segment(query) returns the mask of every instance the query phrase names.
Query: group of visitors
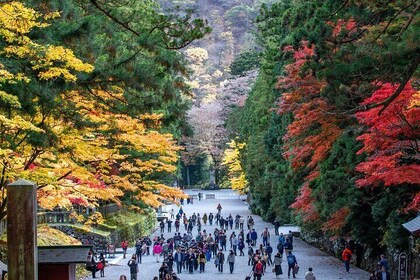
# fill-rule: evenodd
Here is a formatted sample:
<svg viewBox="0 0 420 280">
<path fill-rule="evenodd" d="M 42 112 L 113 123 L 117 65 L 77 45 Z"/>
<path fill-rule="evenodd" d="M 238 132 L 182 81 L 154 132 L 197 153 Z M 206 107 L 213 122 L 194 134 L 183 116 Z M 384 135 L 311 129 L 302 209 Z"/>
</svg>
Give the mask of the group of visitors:
<svg viewBox="0 0 420 280">
<path fill-rule="evenodd" d="M 209 263 L 213 263 L 219 272 L 223 273 L 226 265 L 228 265 L 229 273 L 234 273 L 236 256 L 245 256 L 244 250 L 248 245 L 248 265 L 252 266 L 251 273 L 258 280 L 267 272 L 267 266 L 272 266 L 277 278 L 283 273 L 281 265 L 284 252 L 288 254 L 289 275 L 295 277 L 298 268 L 296 258 L 292 253 L 293 245 L 293 237 L 291 231 L 287 236 L 279 235 L 276 254 L 270 243 L 271 236 L 267 227 L 259 235 L 254 227 L 255 222 L 252 216 L 244 217 L 240 215 L 222 215 L 222 207 L 219 203 L 216 208 L 217 212 L 206 214 L 194 213 L 188 217 L 181 206 L 175 217 L 175 231 L 173 237 L 165 238 L 163 234 L 166 228 L 168 233 L 172 231 L 172 221 L 160 222 L 161 235 L 154 240 L 153 251 L 158 263 L 162 254 L 163 261 L 159 271 L 159 275 L 157 279 L 161 280 L 178 278 L 170 278 L 182 273 L 205 273 Z M 214 225 L 218 226 L 210 233 L 202 225 Z M 181 235 L 180 227 L 182 223 L 186 232 Z M 257 248 L 258 238 L 261 238 L 261 242 Z M 244 227 L 246 221 L 247 234 Z"/>
<path fill-rule="evenodd" d="M 137 275 L 139 271 L 139 265 L 142 261 L 142 256 L 151 254 L 156 258 L 156 262 L 161 263 L 156 280 L 178 280 L 178 274 L 185 273 L 205 273 L 208 265 L 212 262 L 220 273 L 224 273 L 225 264 L 230 274 L 234 273 L 236 257 L 246 256 L 244 250 L 248 246 L 248 265 L 252 266 L 251 273 L 256 280 L 260 280 L 267 270 L 267 266 L 271 266 L 277 278 L 283 273 L 282 269 L 283 255 L 286 251 L 289 268 L 288 273 L 295 277 L 297 265 L 296 257 L 292 254 L 293 244 L 293 237 L 290 231 L 287 236 L 279 235 L 276 254 L 270 243 L 271 237 L 267 227 L 259 235 L 254 227 L 255 222 L 252 216 L 244 217 L 240 215 L 222 215 L 222 207 L 219 203 L 216 208 L 217 212 L 206 214 L 194 213 L 188 217 L 181 206 L 177 214 L 171 211 L 171 218 L 159 223 L 161 235 L 151 239 L 147 237 L 139 238 L 135 245 L 135 252 L 128 262 L 131 280 L 137 280 Z M 121 245 L 123 252 L 124 259 L 129 245 L 125 239 Z M 217 226 L 211 233 L 201 227 L 208 225 L 213 225 Z M 164 232 L 171 233 L 173 224 L 176 228 L 173 236 L 165 238 Z M 96 265 L 96 270 L 92 270 L 92 275 L 95 279 L 95 272 L 100 271 Z M 183 224 L 185 231 L 181 236 L 180 228 Z M 246 221 L 247 232 L 243 229 Z M 262 242 L 257 246 L 259 237 Z M 103 256 L 101 253 L 101 261 Z"/>
<path fill-rule="evenodd" d="M 143 255 L 153 255 L 157 263 L 161 263 L 156 280 L 179 280 L 178 275 L 183 273 L 196 274 L 202 274 L 206 272 L 210 264 L 215 266 L 219 273 L 224 273 L 226 269 L 232 275 L 235 270 L 236 257 L 248 256 L 248 265 L 250 269 L 250 279 L 260 280 L 267 272 L 269 266 L 277 279 L 284 273 L 282 265 L 286 260 L 288 278 L 295 278 L 299 270 L 298 260 L 293 253 L 293 233 L 285 234 L 275 231 L 276 238 L 275 247 L 271 245 L 272 237 L 268 228 L 258 233 L 254 227 L 255 223 L 252 216 L 244 217 L 238 214 L 222 215 L 222 207 L 219 203 L 216 208 L 217 213 L 193 213 L 190 217 L 186 214 L 181 206 L 177 214 L 171 211 L 171 219 L 160 222 L 161 234 L 152 240 L 148 237 L 139 238 L 135 245 L 135 252 L 128 262 L 131 280 L 136 280 Z M 377 268 L 370 276 L 370 280 L 390 280 L 389 267 L 387 259 L 382 255 Z M 100 276 L 104 278 L 105 259 L 102 253 L 99 257 L 91 252 L 91 263 L 92 277 L 96 279 L 96 272 L 100 271 Z M 342 254 L 342 258 L 346 271 L 349 272 L 352 252 L 347 245 Z M 304 277 L 305 280 L 317 280 L 313 270 L 310 266 Z M 121 245 L 125 257 L 129 243 L 124 240 Z M 164 236 L 166 229 L 168 234 L 172 232 L 172 225 L 176 226 L 172 237 Z M 202 226 L 213 225 L 217 226 L 210 232 Z M 180 229 L 182 224 L 185 232 L 181 234 Z M 124 275 L 119 279 L 126 279 Z M 245 233 L 245 222 L 247 229 Z"/>
<path fill-rule="evenodd" d="M 105 277 L 105 271 L 106 262 L 105 257 L 103 253 L 99 253 L 99 258 L 96 253 L 95 253 L 91 250 L 88 255 L 88 260 L 89 258 L 90 262 L 87 262 L 87 266 L 86 269 L 91 271 L 92 273 L 92 278 L 96 278 L 96 274 L 99 270 L 100 274 L 100 277 Z"/>
<path fill-rule="evenodd" d="M 389 272 L 389 265 L 388 261 L 383 253 L 380 257 L 380 260 L 377 265 L 376 269 L 374 269 L 370 275 L 370 276 L 369 280 L 390 280 L 391 276 Z M 342 253 L 342 258 L 346 272 L 349 273 L 350 271 L 350 264 L 353 254 L 349 246 L 347 245 L 346 244 L 345 248 Z"/>
<path fill-rule="evenodd" d="M 194 200 L 193 196 L 188 196 L 186 200 L 187 204 L 193 204 Z M 183 199 L 185 198 L 181 198 L 180 200 L 180 204 L 183 205 L 184 205 L 185 200 Z"/>
</svg>

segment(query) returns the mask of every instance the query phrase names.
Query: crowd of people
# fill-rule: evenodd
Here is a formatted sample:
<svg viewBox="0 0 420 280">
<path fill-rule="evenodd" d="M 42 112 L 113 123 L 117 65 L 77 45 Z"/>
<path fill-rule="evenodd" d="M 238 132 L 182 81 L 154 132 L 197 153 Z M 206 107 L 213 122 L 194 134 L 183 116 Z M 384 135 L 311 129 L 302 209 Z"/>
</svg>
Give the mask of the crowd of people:
<svg viewBox="0 0 420 280">
<path fill-rule="evenodd" d="M 184 211 L 181 205 L 177 214 L 172 209 L 169 219 L 160 221 L 160 234 L 152 239 L 148 237 L 139 238 L 135 244 L 135 252 L 128 261 L 131 280 L 137 280 L 137 276 L 143 256 L 153 255 L 157 263 L 161 263 L 156 280 L 179 280 L 178 275 L 185 273 L 192 274 L 196 273 L 201 274 L 206 273 L 210 265 L 215 266 L 219 273 L 234 273 L 237 256 L 247 258 L 247 263 L 250 271 L 248 279 L 260 280 L 267 271 L 273 272 L 277 279 L 283 274 L 283 263 L 285 263 L 288 278 L 296 278 L 299 268 L 297 257 L 293 254 L 294 242 L 292 232 L 284 234 L 275 229 L 276 238 L 272 238 L 267 227 L 259 234 L 254 226 L 255 222 L 252 216 L 244 217 L 240 215 L 222 214 L 222 206 L 218 204 L 214 213 L 194 213 L 188 216 Z M 375 271 L 371 275 L 370 280 L 389 280 L 388 263 L 383 255 L 382 259 Z M 94 279 L 96 271 L 100 271 L 100 276 L 104 277 L 105 259 L 101 253 L 99 257 L 92 255 L 92 274 Z M 345 270 L 349 273 L 352 254 L 350 249 L 347 245 L 342 254 Z M 313 270 L 310 266 L 304 277 L 305 280 L 317 280 Z M 129 242 L 123 241 L 121 245 L 123 252 L 123 258 L 125 258 Z M 215 227 L 212 231 L 207 225 Z"/>
<path fill-rule="evenodd" d="M 222 215 L 222 206 L 218 203 L 215 213 L 194 213 L 188 217 L 181 206 L 176 214 L 172 210 L 170 219 L 160 221 L 160 235 L 151 239 L 147 237 L 138 239 L 135 245 L 136 250 L 128 264 L 130 268 L 131 279 L 137 279 L 138 264 L 142 263 L 142 255 L 153 255 L 157 263 L 161 263 L 156 280 L 177 280 L 179 274 L 186 273 L 192 274 L 197 273 L 205 273 L 209 265 L 214 265 L 221 274 L 227 271 L 232 274 L 235 269 L 236 257 L 248 257 L 248 266 L 250 266 L 250 275 L 259 280 L 267 271 L 267 266 L 272 266 L 272 270 L 278 278 L 283 272 L 282 267 L 283 255 L 287 253 L 288 274 L 294 277 L 297 270 L 297 258 L 292 254 L 293 244 L 293 236 L 291 232 L 287 235 L 279 234 L 277 244 L 274 249 L 270 243 L 271 237 L 267 227 L 259 235 L 254 227 L 255 223 L 252 216 L 244 217 L 237 214 Z M 208 225 L 217 227 L 210 232 L 204 227 Z M 164 234 L 173 232 L 173 236 L 165 238 Z M 180 231 L 182 228 L 186 231 L 182 235 Z"/>
</svg>

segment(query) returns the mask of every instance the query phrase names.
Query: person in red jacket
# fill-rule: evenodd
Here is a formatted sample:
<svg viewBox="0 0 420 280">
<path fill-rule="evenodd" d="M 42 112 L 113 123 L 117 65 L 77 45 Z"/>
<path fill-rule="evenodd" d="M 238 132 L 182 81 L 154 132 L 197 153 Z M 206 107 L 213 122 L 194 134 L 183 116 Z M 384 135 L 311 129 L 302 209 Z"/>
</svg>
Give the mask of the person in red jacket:
<svg viewBox="0 0 420 280">
<path fill-rule="evenodd" d="M 348 248 L 350 247 L 346 246 L 342 253 L 342 259 L 345 265 L 346 271 L 349 272 L 350 266 L 350 262 L 352 255 L 352 251 Z"/>
<path fill-rule="evenodd" d="M 121 243 L 121 246 L 123 250 L 123 257 L 125 260 L 126 256 L 126 255 L 128 247 L 128 242 L 129 241 L 125 240 Z"/>
</svg>

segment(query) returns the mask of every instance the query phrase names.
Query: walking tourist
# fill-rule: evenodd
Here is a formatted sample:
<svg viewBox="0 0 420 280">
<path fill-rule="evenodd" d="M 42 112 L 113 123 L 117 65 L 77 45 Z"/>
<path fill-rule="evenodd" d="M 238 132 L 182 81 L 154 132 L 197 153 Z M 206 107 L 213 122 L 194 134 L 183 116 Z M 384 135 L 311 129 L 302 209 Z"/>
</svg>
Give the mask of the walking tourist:
<svg viewBox="0 0 420 280">
<path fill-rule="evenodd" d="M 214 215 L 211 213 L 210 212 L 208 219 L 209 217 L 209 223 L 211 227 L 213 224 Z"/>
<path fill-rule="evenodd" d="M 378 261 L 378 266 L 381 270 L 383 266 L 387 272 L 388 270 L 389 272 L 389 263 L 384 254 L 381 254 L 380 259 L 379 263 Z"/>
<path fill-rule="evenodd" d="M 167 221 L 167 227 L 168 233 L 171 233 L 172 225 L 173 221 L 169 219 Z"/>
<path fill-rule="evenodd" d="M 99 261 L 97 266 L 97 270 L 101 271 L 100 272 L 100 276 L 102 277 L 105 277 L 104 271 L 106 263 L 106 261 L 103 253 L 100 253 Z"/>
<path fill-rule="evenodd" d="M 174 224 L 175 226 L 176 233 L 177 232 L 179 232 L 180 223 L 179 219 L 176 219 Z"/>
<path fill-rule="evenodd" d="M 261 259 L 260 257 L 254 267 L 254 280 L 260 280 L 262 276 L 264 273 L 263 269 L 263 265 L 261 261 Z"/>
<path fill-rule="evenodd" d="M 289 253 L 290 252 L 294 249 L 293 248 L 290 242 L 289 238 L 286 238 L 285 242 L 283 246 L 284 250 L 286 254 L 287 257 Z"/>
<path fill-rule="evenodd" d="M 263 240 L 263 245 L 266 247 L 269 242 L 270 238 L 270 234 L 267 227 L 266 229 L 265 227 L 265 229 L 261 235 L 261 236 Z"/>
<path fill-rule="evenodd" d="M 310 268 L 309 266 L 308 271 L 305 275 L 305 280 L 316 280 L 316 277 L 314 273 L 313 274 L 313 270 L 311 266 Z"/>
<path fill-rule="evenodd" d="M 256 242 L 258 238 L 258 235 L 256 231 L 254 230 L 256 229 L 252 229 L 251 236 L 251 244 L 253 247 L 256 246 Z"/>
<path fill-rule="evenodd" d="M 350 266 L 350 262 L 352 255 L 352 251 L 348 248 L 350 247 L 346 246 L 342 253 L 342 259 L 344 263 L 347 273 L 349 273 Z"/>
<path fill-rule="evenodd" d="M 278 278 L 280 277 L 278 276 L 283 274 L 281 265 L 282 261 L 282 258 L 280 253 L 277 253 L 274 257 L 274 271 L 277 279 Z"/>
<path fill-rule="evenodd" d="M 230 250 L 230 252 L 227 258 L 227 261 L 229 264 L 230 273 L 232 274 L 234 270 L 235 256 L 234 252 L 232 251 L 234 250 Z"/>
<path fill-rule="evenodd" d="M 275 235 L 279 235 L 279 232 L 280 222 L 276 219 L 273 224 L 274 226 L 275 231 Z"/>
<path fill-rule="evenodd" d="M 244 228 L 244 217 L 240 216 L 239 219 L 239 227 L 242 231 Z"/>
<path fill-rule="evenodd" d="M 248 250 L 248 266 L 250 266 L 253 262 L 254 251 L 252 247 L 252 246 L 249 245 Z"/>
<path fill-rule="evenodd" d="M 207 260 L 205 253 L 202 251 L 201 250 L 198 256 L 199 267 L 199 271 L 200 273 L 204 273 L 205 269 L 205 264 Z"/>
<path fill-rule="evenodd" d="M 292 271 L 293 278 L 296 278 L 295 273 L 295 266 L 297 265 L 297 261 L 295 256 L 291 253 L 293 252 L 289 252 L 288 257 L 287 255 L 288 269 L 288 276 L 290 279 L 290 272 Z"/>
<path fill-rule="evenodd" d="M 291 230 L 289 230 L 289 233 L 287 237 L 289 240 L 291 248 L 293 249 L 293 232 L 292 234 Z"/>
<path fill-rule="evenodd" d="M 160 256 L 163 250 L 161 244 L 158 242 L 157 241 L 153 247 L 153 253 L 156 257 L 156 261 L 158 264 L 160 260 Z"/>
<path fill-rule="evenodd" d="M 182 267 L 183 263 L 185 260 L 185 254 L 178 248 L 175 254 L 174 259 L 175 262 L 177 267 L 177 272 L 179 275 L 182 271 Z"/>
<path fill-rule="evenodd" d="M 137 280 L 138 266 L 138 264 L 136 260 L 136 255 L 134 254 L 130 260 L 129 260 L 127 264 L 130 268 L 130 276 L 131 274 L 130 280 Z"/>
<path fill-rule="evenodd" d="M 136 256 L 138 263 L 141 263 L 143 251 L 143 243 L 140 238 L 139 238 L 136 243 L 135 246 L 135 250 Z"/>
<path fill-rule="evenodd" d="M 216 259 L 217 257 L 217 261 L 218 271 L 222 273 L 223 273 L 223 266 L 225 259 L 225 257 L 221 249 L 218 253 Z"/>
<path fill-rule="evenodd" d="M 128 247 L 128 242 L 129 241 L 125 240 L 121 243 L 121 247 L 123 250 L 123 257 L 125 260 L 126 256 L 126 255 Z"/>
<path fill-rule="evenodd" d="M 91 264 L 92 274 L 92 278 L 96 278 L 97 267 L 98 261 L 95 253 L 89 252 L 90 255 L 91 253 Z"/>
<path fill-rule="evenodd" d="M 244 252 L 243 251 L 245 247 L 244 240 L 243 242 L 243 237 L 240 237 L 239 240 L 238 244 L 238 248 L 240 253 L 240 256 L 245 256 Z"/>
<path fill-rule="evenodd" d="M 270 243 L 268 243 L 266 248 L 265 249 L 268 255 L 268 257 L 267 261 L 268 265 L 272 265 L 273 262 L 272 259 L 273 248 L 271 247 Z"/>
<path fill-rule="evenodd" d="M 159 280 L 165 280 L 166 278 L 166 276 L 169 272 L 169 270 L 167 265 L 164 261 L 159 269 Z"/>
<path fill-rule="evenodd" d="M 231 244 L 233 251 L 236 257 L 237 253 L 237 250 L 239 242 L 239 241 L 235 234 L 234 235 L 234 231 L 232 235 L 234 236 L 231 236 Z"/>
</svg>

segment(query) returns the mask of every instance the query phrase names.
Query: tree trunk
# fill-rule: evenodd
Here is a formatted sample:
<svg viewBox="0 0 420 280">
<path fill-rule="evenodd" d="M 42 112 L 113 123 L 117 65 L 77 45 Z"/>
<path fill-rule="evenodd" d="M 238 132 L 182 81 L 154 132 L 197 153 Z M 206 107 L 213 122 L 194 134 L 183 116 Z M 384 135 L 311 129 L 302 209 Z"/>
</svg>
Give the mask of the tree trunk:
<svg viewBox="0 0 420 280">
<path fill-rule="evenodd" d="M 189 190 L 190 187 L 190 176 L 189 171 L 189 167 L 187 164 L 186 168 L 187 182 L 187 186 Z"/>
</svg>

